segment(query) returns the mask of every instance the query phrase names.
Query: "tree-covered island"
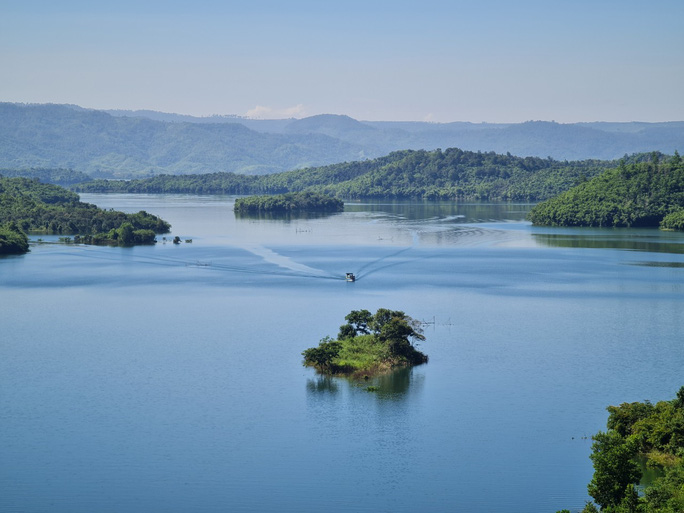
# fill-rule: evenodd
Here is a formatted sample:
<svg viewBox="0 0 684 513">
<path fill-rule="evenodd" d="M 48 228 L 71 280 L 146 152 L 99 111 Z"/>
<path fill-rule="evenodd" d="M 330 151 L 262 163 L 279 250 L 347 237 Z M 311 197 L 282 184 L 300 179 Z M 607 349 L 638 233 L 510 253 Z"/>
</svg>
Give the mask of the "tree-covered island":
<svg viewBox="0 0 684 513">
<path fill-rule="evenodd" d="M 676 151 L 673 157 L 666 158 L 657 153 L 653 153 L 649 162 L 635 162 L 627 164 L 623 160 L 617 168 L 609 170 L 555 197 L 537 205 L 529 212 L 528 217 L 535 225 L 569 226 L 620 227 L 659 227 L 663 229 L 680 230 L 684 229 L 684 162 Z"/>
<path fill-rule="evenodd" d="M 411 340 L 425 340 L 420 323 L 403 312 L 381 308 L 374 314 L 367 310 L 354 310 L 345 317 L 347 323 L 341 326 L 336 341 L 328 337 L 321 340 L 318 346 L 303 351 L 304 365 L 315 368 L 319 372 L 325 374 L 348 376 L 370 376 L 387 372 L 399 367 L 407 367 L 427 363 L 429 357 L 416 349 Z"/>
<path fill-rule="evenodd" d="M 343 201 L 324 194 L 308 191 L 289 193 L 274 195 L 261 195 L 235 199 L 234 211 L 240 213 L 258 213 L 262 212 L 279 213 L 306 212 L 338 212 L 343 211 L 344 207 Z"/>
<path fill-rule="evenodd" d="M 89 244 L 109 244 L 128 245 L 154 243 L 156 233 L 168 233 L 170 229 L 169 223 L 153 215 L 143 211 L 133 214 L 101 209 L 91 204 L 81 202 L 78 195 L 60 186 L 42 183 L 37 180 L 22 178 L 7 178 L 0 176 L 0 240 L 0 251 L 22 253 L 28 251 L 28 246 L 21 243 L 28 233 L 43 234 L 74 235 L 74 241 Z M 24 249 L 16 251 L 17 247 Z"/>
</svg>

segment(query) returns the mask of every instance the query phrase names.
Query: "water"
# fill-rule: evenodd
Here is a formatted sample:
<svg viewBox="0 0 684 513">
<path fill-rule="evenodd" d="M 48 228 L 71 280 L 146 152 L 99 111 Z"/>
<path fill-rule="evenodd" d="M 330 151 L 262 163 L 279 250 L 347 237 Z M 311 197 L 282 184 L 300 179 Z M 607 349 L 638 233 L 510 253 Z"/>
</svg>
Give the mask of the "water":
<svg viewBox="0 0 684 513">
<path fill-rule="evenodd" d="M 605 426 L 607 405 L 629 401 L 670 399 L 683 383 L 684 235 L 653 230 L 537 229 L 522 220 L 530 205 L 463 205 L 412 203 L 350 203 L 343 214 L 307 219 L 273 220 L 235 219 L 231 197 L 82 195 L 82 199 L 103 207 L 155 213 L 172 222 L 173 234 L 193 243 L 160 243 L 152 247 L 116 248 L 35 243 L 29 255 L 0 259 L 0 510 L 4 512 L 370 511 L 553 512 L 561 508 L 582 509 L 592 474 L 589 436 Z M 336 331 L 350 309 L 396 308 L 428 323 L 421 349 L 431 357 L 428 364 L 373 381 L 378 392 L 366 392 L 367 384 L 321 377 L 301 366 L 301 351 Z M 344 272 L 356 272 L 357 283 L 345 283 Z"/>
</svg>

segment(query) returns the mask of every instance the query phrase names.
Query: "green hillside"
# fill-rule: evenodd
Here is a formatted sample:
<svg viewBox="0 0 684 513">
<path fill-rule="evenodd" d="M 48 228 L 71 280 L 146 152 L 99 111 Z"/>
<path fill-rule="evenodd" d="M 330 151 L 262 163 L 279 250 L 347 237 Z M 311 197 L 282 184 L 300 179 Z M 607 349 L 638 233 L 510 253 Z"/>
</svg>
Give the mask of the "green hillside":
<svg viewBox="0 0 684 513">
<path fill-rule="evenodd" d="M 398 151 L 377 159 L 351 162 L 285 172 L 264 176 L 247 176 L 230 173 L 217 173 L 189 176 L 177 176 L 163 175 L 148 179 L 127 181 L 112 181 L 98 180 L 76 186 L 75 190 L 87 192 L 262 194 L 278 194 L 309 189 L 343 198 L 389 198 L 464 199 L 508 200 L 534 201 L 549 198 L 601 172 L 615 163 L 603 161 L 586 161 L 564 162 L 533 157 L 524 158 L 492 153 L 470 152 L 454 148 L 445 150 L 423 151 Z"/>
<path fill-rule="evenodd" d="M 674 157 L 664 158 L 653 152 L 650 162 L 620 163 L 619 167 L 610 170 L 555 197 L 536 206 L 529 212 L 529 219 L 536 225 L 567 226 L 625 227 L 652 227 L 661 225 L 663 228 L 682 229 L 682 224 L 684 205 L 684 163 L 676 151 Z"/>
</svg>

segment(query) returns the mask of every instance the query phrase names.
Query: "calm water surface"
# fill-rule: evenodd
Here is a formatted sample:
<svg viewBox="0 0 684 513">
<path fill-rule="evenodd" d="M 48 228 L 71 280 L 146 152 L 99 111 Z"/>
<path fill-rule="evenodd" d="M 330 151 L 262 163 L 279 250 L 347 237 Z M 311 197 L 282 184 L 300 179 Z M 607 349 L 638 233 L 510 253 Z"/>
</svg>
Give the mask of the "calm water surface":
<svg viewBox="0 0 684 513">
<path fill-rule="evenodd" d="M 589 436 L 605 426 L 607 405 L 629 401 L 670 399 L 683 384 L 684 236 L 652 230 L 540 229 L 522 221 L 530 205 L 467 205 L 408 203 L 348 203 L 343 214 L 307 219 L 235 219 L 231 197 L 209 196 L 82 195 L 82 199 L 103 207 L 155 213 L 172 222 L 173 234 L 193 243 L 121 248 L 34 244 L 29 255 L 0 259 L 0 512 L 146 512 L 307 511 L 548 512 L 582 509 L 592 474 Z M 378 392 L 366 392 L 365 384 L 321 377 L 301 366 L 301 351 L 336 331 L 350 309 L 396 308 L 426 322 L 423 349 L 430 357 L 429 364 L 375 380 Z M 357 283 L 345 283 L 344 272 L 356 272 Z"/>
</svg>

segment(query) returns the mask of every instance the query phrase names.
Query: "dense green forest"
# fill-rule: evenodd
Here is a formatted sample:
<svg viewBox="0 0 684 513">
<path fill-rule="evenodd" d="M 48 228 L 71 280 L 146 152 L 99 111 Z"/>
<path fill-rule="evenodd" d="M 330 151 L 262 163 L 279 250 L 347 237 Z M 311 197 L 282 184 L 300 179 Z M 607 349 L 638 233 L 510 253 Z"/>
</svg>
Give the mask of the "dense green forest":
<svg viewBox="0 0 684 513">
<path fill-rule="evenodd" d="M 608 407 L 609 415 L 606 432 L 599 432 L 593 438 L 591 457 L 595 472 L 588 486 L 589 493 L 604 513 L 681 513 L 684 509 L 684 387 L 680 387 L 675 399 L 654 404 L 648 401 L 628 403 Z M 641 479 L 644 463 L 647 468 L 656 469 L 656 477 L 640 497 L 636 488 Z M 595 505 L 589 502 L 583 513 L 597 512 Z"/>
<path fill-rule="evenodd" d="M 374 314 L 367 310 L 352 311 L 344 319 L 348 322 L 341 326 L 336 341 L 328 337 L 321 340 L 318 346 L 303 351 L 304 365 L 312 367 L 321 373 L 357 376 L 368 376 L 389 371 L 394 368 L 417 365 L 428 362 L 428 357 L 414 347 L 411 340 L 424 340 L 420 323 L 403 312 L 381 308 Z"/>
<path fill-rule="evenodd" d="M 534 207 L 529 214 L 529 219 L 536 225 L 567 226 L 627 227 L 650 227 L 659 226 L 671 229 L 681 229 L 684 216 L 684 163 L 676 151 L 673 157 L 666 158 L 654 152 L 649 162 L 620 163 L 618 167 L 610 170 L 557 196 Z"/>
<path fill-rule="evenodd" d="M 28 252 L 29 249 L 28 238 L 24 232 L 14 223 L 10 222 L 0 227 L 0 255 L 9 254 L 22 254 Z"/>
<path fill-rule="evenodd" d="M 22 177 L 36 179 L 44 183 L 49 183 L 63 186 L 67 186 L 92 180 L 91 176 L 85 173 L 68 169 L 60 168 L 56 169 L 52 168 L 23 168 L 21 169 L 0 169 L 0 176 L 9 177 Z"/>
<path fill-rule="evenodd" d="M 235 201 L 234 210 L 241 213 L 276 212 L 297 212 L 301 211 L 310 212 L 341 212 L 344 208 L 344 204 L 341 200 L 325 195 L 309 191 L 289 193 L 277 195 L 267 195 L 251 196 L 243 198 L 239 198 Z"/>
<path fill-rule="evenodd" d="M 143 211 L 133 214 L 101 209 L 91 204 L 81 202 L 77 194 L 62 187 L 52 184 L 44 184 L 39 181 L 25 178 L 8 178 L 0 177 L 0 226 L 8 223 L 25 233 L 38 233 L 68 235 L 77 235 L 79 241 L 87 243 L 109 243 L 132 244 L 153 242 L 155 233 L 168 233 L 170 225 L 158 217 Z"/>
<path fill-rule="evenodd" d="M 407 150 L 395 152 L 380 158 L 291 171 L 263 176 L 248 176 L 229 173 L 215 173 L 203 175 L 163 175 L 148 179 L 125 181 L 98 180 L 78 185 L 73 189 L 84 192 L 188 193 L 203 194 L 280 194 L 308 189 L 342 198 L 390 198 L 466 199 L 534 201 L 549 198 L 615 165 L 612 161 L 586 161 L 566 162 L 530 157 L 525 158 L 492 153 L 471 152 L 453 148 L 442 151 Z"/>
</svg>

